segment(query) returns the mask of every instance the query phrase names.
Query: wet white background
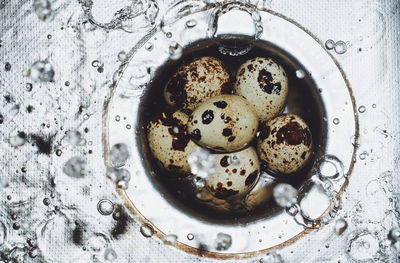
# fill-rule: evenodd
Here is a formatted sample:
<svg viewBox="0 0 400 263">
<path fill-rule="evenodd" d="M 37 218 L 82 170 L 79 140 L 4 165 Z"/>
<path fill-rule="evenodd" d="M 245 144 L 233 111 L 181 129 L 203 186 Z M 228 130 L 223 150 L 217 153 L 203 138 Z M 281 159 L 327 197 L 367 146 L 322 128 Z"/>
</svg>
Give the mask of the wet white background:
<svg viewBox="0 0 400 263">
<path fill-rule="evenodd" d="M 157 26 L 164 16 L 169 19 L 178 16 L 177 9 L 170 9 L 174 1 L 145 2 L 141 5 L 135 0 L 113 1 L 109 0 L 53 1 L 14 1 L 0 0 L 0 141 L 1 145 L 0 194 L 0 262 L 208 262 L 212 260 L 186 254 L 153 237 L 145 237 L 140 230 L 140 224 L 123 208 L 112 181 L 107 178 L 102 156 L 101 134 L 103 103 L 109 93 L 114 73 L 132 48 L 153 26 Z M 360 121 L 360 141 L 355 168 L 341 202 L 342 208 L 335 217 L 345 219 L 347 227 L 341 235 L 335 233 L 344 221 L 334 221 L 275 254 L 246 259 L 251 262 L 364 262 L 399 262 L 399 252 L 388 238 L 389 231 L 399 225 L 399 114 L 399 63 L 400 7 L 398 1 L 278 1 L 268 0 L 251 2 L 289 17 L 307 29 L 323 41 L 330 40 L 346 42 L 347 51 L 342 55 L 330 50 L 346 73 L 355 95 Z M 185 1 L 180 7 L 187 5 L 200 6 L 208 1 Z M 44 66 L 44 72 L 38 72 L 40 60 Z M 113 15 L 124 7 L 124 15 Z M 108 200 L 98 209 L 99 200 Z M 114 209 L 110 208 L 108 201 L 114 203 Z M 350 139 L 343 144 L 351 143 Z"/>
</svg>

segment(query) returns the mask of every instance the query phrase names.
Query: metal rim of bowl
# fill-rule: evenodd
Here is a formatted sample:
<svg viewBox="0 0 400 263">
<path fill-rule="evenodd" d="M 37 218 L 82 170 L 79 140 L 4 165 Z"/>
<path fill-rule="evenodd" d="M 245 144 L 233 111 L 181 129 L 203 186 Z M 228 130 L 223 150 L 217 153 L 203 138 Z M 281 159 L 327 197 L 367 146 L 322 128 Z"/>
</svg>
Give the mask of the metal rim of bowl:
<svg viewBox="0 0 400 263">
<path fill-rule="evenodd" d="M 186 252 L 208 257 L 222 259 L 235 259 L 252 257 L 266 252 L 284 247 L 294 242 L 312 231 L 312 229 L 299 226 L 288 214 L 282 213 L 272 220 L 276 222 L 256 222 L 230 229 L 217 225 L 211 225 L 197 220 L 182 213 L 170 204 L 163 197 L 154 187 L 146 174 L 138 149 L 139 139 L 130 129 L 126 129 L 127 124 L 135 128 L 137 124 L 137 118 L 135 114 L 138 110 L 141 96 L 147 84 L 151 79 L 150 75 L 144 77 L 141 83 L 132 84 L 129 77 L 140 72 L 145 68 L 152 68 L 162 66 L 169 58 L 168 43 L 174 41 L 183 47 L 199 39 L 207 39 L 209 32 L 210 11 L 206 10 L 183 17 L 168 26 L 171 32 L 185 32 L 185 22 L 191 19 L 197 19 L 196 34 L 187 35 L 177 34 L 173 38 L 166 37 L 165 30 L 154 29 L 145 36 L 130 52 L 130 60 L 123 64 L 116 73 L 110 94 L 104 105 L 102 142 L 105 163 L 109 168 L 114 166 L 109 157 L 111 146 L 117 143 L 126 143 L 130 151 L 130 156 L 124 165 L 125 169 L 131 171 L 132 178 L 128 189 L 116 189 L 126 206 L 142 223 L 152 227 L 154 231 L 154 236 L 162 239 L 170 233 L 178 236 L 177 242 L 170 244 Z M 356 146 L 358 141 L 359 127 L 355 99 L 348 79 L 334 56 L 325 50 L 321 41 L 309 31 L 291 19 L 270 10 L 262 10 L 260 14 L 263 31 L 259 39 L 273 43 L 294 56 L 303 64 L 306 69 L 320 74 L 313 74 L 313 79 L 318 87 L 323 87 L 322 96 L 328 122 L 327 132 L 326 153 L 334 155 L 343 161 L 345 174 L 349 177 L 352 173 L 357 148 L 350 143 L 340 144 L 342 139 L 348 140 L 352 136 Z M 205 251 L 197 249 L 196 240 L 191 241 L 185 238 L 188 233 L 199 234 L 193 231 L 186 231 L 184 235 L 182 229 L 195 229 L 201 227 L 208 229 L 204 233 L 226 232 L 231 235 L 233 241 L 240 239 L 242 233 L 249 233 L 250 240 L 245 244 L 236 245 L 233 243 L 231 248 L 223 252 L 215 250 Z M 285 221 L 285 234 L 278 240 L 270 231 L 261 227 L 267 225 L 282 225 Z M 337 181 L 334 186 L 340 197 L 349 182 L 345 180 Z M 346 127 L 332 124 L 333 118 L 341 117 L 341 123 L 345 123 Z M 115 115 L 126 116 L 126 121 L 112 122 Z M 271 243 L 258 242 L 259 236 L 269 236 L 268 241 L 275 240 Z M 345 104 L 336 103 L 332 98 L 344 99 Z M 145 45 L 152 41 L 151 52 Z M 248 6 L 235 4 L 239 10 Z"/>
</svg>

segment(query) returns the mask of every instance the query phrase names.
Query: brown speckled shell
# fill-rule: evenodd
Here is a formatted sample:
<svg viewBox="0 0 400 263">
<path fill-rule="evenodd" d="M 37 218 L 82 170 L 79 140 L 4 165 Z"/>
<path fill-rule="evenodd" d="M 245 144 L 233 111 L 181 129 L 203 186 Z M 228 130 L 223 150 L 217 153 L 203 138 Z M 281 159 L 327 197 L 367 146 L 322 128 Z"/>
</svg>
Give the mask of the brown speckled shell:
<svg viewBox="0 0 400 263">
<path fill-rule="evenodd" d="M 161 164 L 164 168 L 170 171 L 185 173 L 190 171 L 190 167 L 187 160 L 189 155 L 196 149 L 196 144 L 191 141 L 187 132 L 187 126 L 188 116 L 180 111 L 178 111 L 171 114 L 165 112 L 156 117 L 156 118 L 148 124 L 148 140 L 151 151 L 153 155 Z"/>
<path fill-rule="evenodd" d="M 193 109 L 206 100 L 215 96 L 225 93 L 226 85 L 230 80 L 230 77 L 223 62 L 217 58 L 209 57 L 201 57 L 186 65 L 182 66 L 166 85 L 165 94 L 166 101 L 170 104 L 181 108 L 193 110 Z"/>
<path fill-rule="evenodd" d="M 299 116 L 292 114 L 283 114 L 271 120 L 266 124 L 262 124 L 261 131 L 258 140 L 258 145 L 257 150 L 260 158 L 267 166 L 270 170 L 284 174 L 291 174 L 301 169 L 307 162 L 311 156 L 312 148 L 312 139 L 310 130 L 307 124 Z"/>
<path fill-rule="evenodd" d="M 215 172 L 214 174 L 210 175 L 206 178 L 206 185 L 211 193 L 216 197 L 221 199 L 225 199 L 233 197 L 242 196 L 248 193 L 258 181 L 260 170 L 260 166 L 256 151 L 253 147 L 249 147 L 236 153 L 218 154 L 214 154 Z M 237 164 L 228 161 L 234 156 L 235 156 L 241 161 Z"/>
<path fill-rule="evenodd" d="M 285 71 L 282 67 L 271 59 L 258 57 L 247 61 L 239 68 L 236 78 L 235 90 L 237 94 L 246 98 L 253 106 L 257 114 L 260 119 L 266 121 L 274 117 L 280 113 L 284 106 L 287 98 L 288 90 L 288 80 Z"/>
<path fill-rule="evenodd" d="M 258 126 L 258 119 L 251 105 L 242 97 L 234 95 L 221 95 L 208 100 L 197 108 L 195 110 L 191 116 L 189 121 L 188 128 L 193 140 L 200 145 L 220 152 L 227 152 L 239 150 L 245 147 L 255 136 Z"/>
</svg>

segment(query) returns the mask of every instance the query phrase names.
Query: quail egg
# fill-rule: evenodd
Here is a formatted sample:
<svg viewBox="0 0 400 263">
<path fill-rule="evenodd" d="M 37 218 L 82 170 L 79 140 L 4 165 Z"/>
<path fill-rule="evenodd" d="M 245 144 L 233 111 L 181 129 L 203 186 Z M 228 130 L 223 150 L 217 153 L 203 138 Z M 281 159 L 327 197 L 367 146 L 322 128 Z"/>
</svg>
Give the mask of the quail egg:
<svg viewBox="0 0 400 263">
<path fill-rule="evenodd" d="M 215 173 L 206 177 L 205 181 L 208 189 L 216 198 L 225 199 L 236 196 L 236 197 L 245 195 L 253 188 L 259 178 L 260 166 L 256 151 L 253 147 L 249 147 L 238 152 L 226 154 L 214 154 Z"/>
<path fill-rule="evenodd" d="M 190 167 L 188 161 L 188 156 L 198 147 L 194 142 L 190 140 L 190 136 L 187 132 L 187 126 L 188 116 L 180 111 L 173 112 L 175 113 L 164 112 L 159 115 L 150 122 L 147 128 L 147 133 L 150 149 L 153 155 L 161 164 L 167 170 L 174 172 L 185 173 L 190 171 Z"/>
<path fill-rule="evenodd" d="M 260 134 L 258 140 L 258 145 L 257 149 L 260 158 L 270 170 L 278 173 L 287 174 L 295 173 L 305 165 L 311 156 L 312 148 L 312 138 L 310 130 L 307 124 L 299 116 L 292 114 L 285 114 L 277 117 L 262 125 Z"/>
<path fill-rule="evenodd" d="M 253 106 L 260 120 L 266 121 L 274 117 L 280 113 L 284 107 L 288 92 L 288 80 L 285 71 L 282 66 L 281 66 L 269 58 L 258 57 L 247 61 L 241 65 L 237 73 L 235 89 L 237 95 L 240 95 L 247 99 Z"/>
<path fill-rule="evenodd" d="M 230 77 L 222 61 L 216 58 L 210 57 L 202 57 L 197 59 L 196 59 L 190 63 L 181 67 L 178 71 L 167 83 L 164 94 L 167 102 L 171 105 L 187 109 L 192 110 L 207 99 L 225 93 L 229 93 L 229 87 L 228 82 L 230 81 Z"/>
<path fill-rule="evenodd" d="M 258 125 L 258 120 L 253 108 L 243 97 L 232 95 L 219 95 L 208 100 L 195 109 L 190 117 L 188 125 L 188 129 L 193 140 L 200 145 L 214 150 L 220 152 L 227 152 L 239 150 L 247 145 L 254 137 L 257 131 Z"/>
</svg>

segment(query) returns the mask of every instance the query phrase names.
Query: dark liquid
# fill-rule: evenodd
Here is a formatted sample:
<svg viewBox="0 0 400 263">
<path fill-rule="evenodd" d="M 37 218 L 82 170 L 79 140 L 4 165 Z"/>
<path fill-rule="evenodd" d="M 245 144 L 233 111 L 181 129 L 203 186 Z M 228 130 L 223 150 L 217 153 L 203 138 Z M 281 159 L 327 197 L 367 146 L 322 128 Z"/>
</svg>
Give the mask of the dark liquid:
<svg viewBox="0 0 400 263">
<path fill-rule="evenodd" d="M 170 61 L 157 71 L 151 85 L 147 88 L 140 106 L 139 119 L 140 144 L 142 148 L 143 158 L 149 172 L 148 174 L 161 193 L 171 202 L 188 214 L 209 221 L 226 224 L 233 224 L 250 222 L 262 218 L 270 217 L 282 210 L 272 199 L 267 200 L 261 205 L 249 211 L 245 209 L 233 212 L 223 212 L 216 210 L 196 199 L 188 180 L 181 176 L 167 172 L 158 166 L 149 149 L 144 126 L 158 113 L 172 107 L 164 101 L 164 88 L 167 82 L 180 66 L 189 63 L 195 58 L 206 56 L 211 56 L 221 59 L 228 69 L 233 81 L 235 78 L 236 72 L 242 63 L 254 57 L 270 57 L 284 67 L 288 77 L 289 85 L 289 91 L 286 111 L 298 115 L 306 121 L 310 128 L 313 140 L 313 156 L 306 166 L 296 174 L 288 176 L 276 176 L 278 182 L 289 183 L 298 189 L 311 174 L 311 169 L 316 158 L 322 155 L 325 142 L 324 131 L 326 127 L 323 120 L 324 110 L 318 90 L 313 81 L 311 76 L 307 74 L 303 79 L 296 78 L 296 70 L 302 69 L 307 72 L 297 60 L 273 45 L 263 42 L 257 42 L 251 50 L 245 55 L 235 57 L 221 54 L 218 50 L 218 45 L 214 42 L 207 40 L 195 44 L 185 49 L 182 58 L 178 61 Z M 155 176 L 150 175 L 150 171 L 154 171 Z"/>
</svg>

